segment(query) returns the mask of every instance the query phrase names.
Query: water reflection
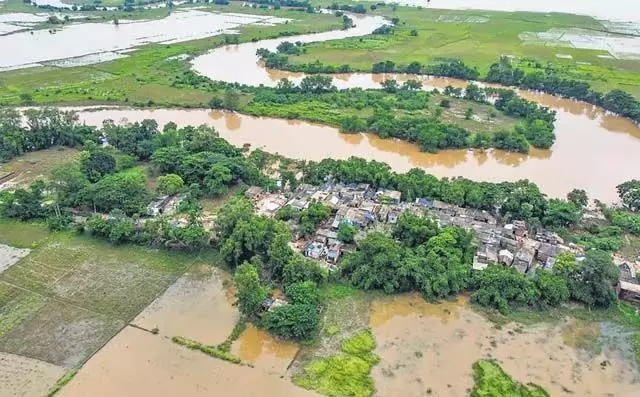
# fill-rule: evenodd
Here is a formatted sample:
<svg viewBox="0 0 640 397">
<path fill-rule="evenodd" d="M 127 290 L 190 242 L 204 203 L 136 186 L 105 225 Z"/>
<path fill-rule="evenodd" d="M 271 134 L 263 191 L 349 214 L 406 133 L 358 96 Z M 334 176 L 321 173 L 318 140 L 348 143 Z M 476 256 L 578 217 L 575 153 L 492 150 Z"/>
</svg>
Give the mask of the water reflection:
<svg viewBox="0 0 640 397">
<path fill-rule="evenodd" d="M 161 109 L 155 110 L 109 109 L 96 112 L 81 112 L 80 118 L 89 124 L 100 125 L 105 118 L 118 120 L 140 121 L 146 118 L 155 118 L 161 126 L 171 120 L 182 126 L 206 124 L 214 126 L 223 138 L 240 147 L 249 142 L 252 148 L 260 148 L 292 158 L 318 161 L 327 158 L 345 159 L 354 156 L 385 162 L 398 172 L 405 172 L 418 166 L 439 177 L 451 177 L 462 176 L 475 180 L 496 182 L 528 179 L 539 185 L 543 192 L 555 197 L 566 195 L 573 188 L 585 189 L 591 197 L 606 201 L 616 201 L 615 185 L 627 180 L 637 178 L 637 171 L 640 167 L 640 139 L 625 133 L 612 134 L 604 128 L 592 128 L 601 120 L 592 121 L 585 117 L 559 112 L 557 124 L 557 140 L 551 151 L 532 149 L 529 154 L 511 153 L 495 150 L 485 152 L 466 150 L 444 150 L 437 153 L 425 153 L 420 151 L 418 146 L 404 141 L 380 138 L 370 134 L 341 134 L 334 128 L 300 121 L 259 118 L 229 112 L 196 110 Z"/>
</svg>

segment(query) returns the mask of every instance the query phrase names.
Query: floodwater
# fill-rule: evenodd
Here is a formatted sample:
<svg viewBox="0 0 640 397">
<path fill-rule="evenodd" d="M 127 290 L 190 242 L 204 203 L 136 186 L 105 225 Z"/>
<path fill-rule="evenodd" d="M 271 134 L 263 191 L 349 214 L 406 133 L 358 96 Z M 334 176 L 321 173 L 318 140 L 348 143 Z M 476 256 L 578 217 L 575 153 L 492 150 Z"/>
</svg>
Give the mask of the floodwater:
<svg viewBox="0 0 640 397">
<path fill-rule="evenodd" d="M 394 0 L 394 2 L 407 5 L 446 9 L 467 9 L 513 11 L 554 12 L 568 13 L 593 16 L 597 18 L 613 20 L 640 22 L 640 4 L 635 0 L 613 0 L 609 1 L 593 0 L 471 0 Z"/>
<path fill-rule="evenodd" d="M 133 122 L 151 118 L 156 119 L 161 126 L 173 120 L 180 126 L 206 124 L 214 126 L 221 136 L 240 147 L 247 143 L 254 147 L 293 158 L 317 161 L 326 158 L 344 159 L 354 156 L 385 162 L 399 173 L 418 167 L 440 177 L 462 176 L 475 180 L 499 182 L 527 179 L 538 184 L 543 192 L 553 197 L 563 196 L 575 187 L 585 189 L 591 197 L 607 202 L 616 201 L 615 185 L 636 177 L 640 164 L 640 129 L 627 119 L 605 114 L 598 108 L 582 103 L 534 93 L 523 93 L 528 97 L 557 110 L 556 142 L 551 150 L 532 149 L 528 155 L 495 150 L 486 152 L 462 150 L 444 150 L 435 154 L 421 152 L 416 145 L 400 140 L 382 139 L 372 134 L 342 134 L 335 128 L 297 121 L 253 117 L 230 112 L 168 109 L 145 110 L 116 108 L 80 112 L 80 120 L 92 125 L 100 125 L 104 119 Z"/>
<path fill-rule="evenodd" d="M 4 396 L 21 397 L 41 397 L 47 394 L 48 389 L 67 371 L 64 368 L 38 360 L 16 355 L 0 352 L 0 395 Z"/>
<path fill-rule="evenodd" d="M 294 343 L 281 340 L 276 338 L 264 330 L 257 327 L 249 323 L 237 341 L 234 342 L 231 352 L 238 357 L 244 362 L 252 364 L 256 368 L 266 371 L 266 373 L 280 376 L 285 374 L 287 368 L 294 358 L 300 347 Z"/>
<path fill-rule="evenodd" d="M 521 383 L 533 382 L 543 387 L 553 396 L 593 396 L 614 395 L 620 397 L 640 396 L 640 375 L 632 362 L 621 358 L 618 352 L 605 347 L 600 354 L 593 356 L 567 346 L 563 340 L 562 329 L 564 325 L 544 325 L 522 328 L 513 324 L 497 329 L 483 317 L 466 306 L 466 300 L 436 304 L 428 304 L 418 294 L 394 296 L 377 300 L 372 303 L 371 326 L 378 345 L 375 352 L 382 360 L 372 369 L 378 396 L 395 396 L 400 389 L 403 396 L 422 396 L 430 388 L 434 396 L 467 396 L 469 389 L 473 387 L 472 364 L 480 358 L 492 358 L 497 360 L 505 371 Z M 609 365 L 602 367 L 601 363 L 607 360 Z"/>
<path fill-rule="evenodd" d="M 628 119 L 610 114 L 589 104 L 534 92 L 521 92 L 521 95 L 557 111 L 556 134 L 558 139 L 550 151 L 532 149 L 528 155 L 500 152 L 483 153 L 463 151 L 443 151 L 437 154 L 420 153 L 414 145 L 392 140 L 382 140 L 369 135 L 335 136 L 336 131 L 298 122 L 296 129 L 298 134 L 284 132 L 291 127 L 271 128 L 272 121 L 261 119 L 259 125 L 249 118 L 238 116 L 225 116 L 227 127 L 237 132 L 232 135 L 221 129 L 221 134 L 237 144 L 237 139 L 244 139 L 243 143 L 250 143 L 291 157 L 318 160 L 325 157 L 344 158 L 353 155 L 387 162 L 396 170 L 405 171 L 413 167 L 423 167 L 435 175 L 449 177 L 462 176 L 477 180 L 494 181 L 528 179 L 536 183 L 550 196 L 562 196 L 575 187 L 585 189 L 595 198 L 609 202 L 616 201 L 615 186 L 624 181 L 637 177 L 640 127 Z M 220 47 L 194 59 L 192 65 L 195 71 L 216 80 L 252 85 L 275 86 L 280 79 L 285 78 L 297 83 L 305 74 L 265 69 L 254 54 L 259 47 L 274 50 L 284 40 L 308 42 L 359 36 L 371 31 L 385 21 L 377 17 L 362 16 L 355 19 L 356 27 L 346 31 L 338 31 Z M 401 81 L 412 79 L 421 80 L 425 89 L 442 89 L 449 85 L 465 88 L 467 81 L 445 78 L 391 74 L 354 73 L 331 76 L 337 88 L 379 88 L 384 79 L 391 78 Z M 314 133 L 314 145 L 308 145 L 308 133 Z M 248 133 L 249 123 L 252 133 Z"/>
<path fill-rule="evenodd" d="M 297 387 L 288 380 L 269 375 L 258 369 L 233 364 L 213 358 L 200 352 L 187 349 L 174 343 L 168 339 L 131 327 L 126 327 L 86 363 L 70 383 L 64 387 L 58 395 L 62 397 L 80 397 L 147 396 L 170 397 L 178 396 L 199 397 L 219 396 L 234 397 L 278 396 L 282 397 L 297 396 L 316 396 L 316 394 Z"/>
<path fill-rule="evenodd" d="M 132 323 L 145 329 L 150 330 L 157 328 L 160 335 L 170 338 L 174 336 L 180 336 L 210 345 L 216 345 L 224 342 L 233 329 L 239 317 L 238 309 L 233 307 L 227 293 L 224 280 L 229 280 L 230 276 L 225 272 L 208 265 L 201 264 L 193 266 L 164 293 L 142 312 Z"/>
<path fill-rule="evenodd" d="M 248 24 L 261 23 L 285 23 L 285 19 L 266 16 L 243 14 L 229 14 L 191 10 L 187 11 L 175 11 L 165 18 L 153 20 L 133 21 L 123 21 L 118 26 L 110 22 L 100 23 L 81 23 L 65 25 L 53 33 L 46 30 L 38 30 L 31 32 L 21 32 L 0 37 L 0 51 L 3 55 L 0 59 L 0 68 L 19 68 L 23 66 L 44 62 L 84 56 L 94 54 L 123 51 L 138 46 L 151 43 L 175 43 L 217 35 Z M 103 61 L 96 56 L 98 62 Z"/>
</svg>

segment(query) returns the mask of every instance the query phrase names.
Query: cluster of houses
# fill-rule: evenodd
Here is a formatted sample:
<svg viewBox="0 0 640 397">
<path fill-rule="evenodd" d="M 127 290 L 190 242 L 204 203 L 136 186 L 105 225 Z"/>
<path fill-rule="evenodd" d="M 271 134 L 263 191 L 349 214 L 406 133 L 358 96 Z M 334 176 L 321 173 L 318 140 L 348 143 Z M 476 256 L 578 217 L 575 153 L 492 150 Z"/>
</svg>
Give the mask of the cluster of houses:
<svg viewBox="0 0 640 397">
<path fill-rule="evenodd" d="M 278 210 L 288 205 L 298 210 L 303 210 L 313 201 L 332 207 L 332 218 L 318 229 L 313 237 L 295 245 L 305 255 L 321 262 L 330 270 L 335 268 L 343 252 L 353 248 L 338 241 L 338 228 L 344 221 L 362 232 L 379 224 L 395 224 L 403 211 L 410 211 L 416 214 L 433 216 L 441 226 L 455 225 L 475 232 L 478 249 L 473 261 L 473 270 L 482 271 L 492 262 L 515 268 L 522 274 L 533 275 L 538 268 L 552 269 L 558 256 L 564 252 L 572 252 L 580 262 L 585 256 L 581 247 L 571 243 L 567 244 L 555 233 L 543 229 L 532 235 L 525 221 L 516 220 L 507 224 L 500 224 L 496 218 L 486 211 L 466 208 L 423 197 L 410 203 L 401 201 L 401 193 L 397 191 L 371 188 L 369 184 L 336 184 L 328 183 L 322 186 L 300 185 L 293 193 L 268 193 L 257 187 L 252 187 L 246 191 L 246 196 L 253 201 L 257 212 L 267 216 L 275 216 Z M 621 281 L 619 287 L 621 298 L 640 301 L 640 284 L 635 274 L 635 264 L 618 263 L 621 269 Z M 293 223 L 294 240 L 298 241 L 301 237 Z"/>
</svg>

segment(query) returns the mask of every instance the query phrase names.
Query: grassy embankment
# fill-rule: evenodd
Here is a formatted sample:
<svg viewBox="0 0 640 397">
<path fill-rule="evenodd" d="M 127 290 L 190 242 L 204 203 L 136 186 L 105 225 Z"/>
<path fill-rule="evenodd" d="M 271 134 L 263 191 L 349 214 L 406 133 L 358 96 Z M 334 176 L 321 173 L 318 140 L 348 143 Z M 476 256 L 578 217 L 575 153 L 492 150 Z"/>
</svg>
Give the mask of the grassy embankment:
<svg viewBox="0 0 640 397">
<path fill-rule="evenodd" d="M 189 69 L 189 61 L 171 57 L 185 54 L 193 56 L 224 44 L 224 36 L 216 36 L 210 38 L 168 45 L 156 44 L 144 46 L 131 53 L 129 57 L 99 64 L 68 68 L 41 67 L 0 73 L 0 105 L 17 105 L 24 104 L 20 94 L 31 94 L 33 104 L 154 104 L 158 106 L 205 106 L 215 93 L 202 89 L 171 87 L 175 78 Z M 234 4 L 227 6 L 210 6 L 206 9 L 223 12 L 240 12 L 261 15 L 267 15 L 292 19 L 290 23 L 271 26 L 248 25 L 239 28 L 240 42 L 276 37 L 283 32 L 292 32 L 300 34 L 338 29 L 342 27 L 342 20 L 331 15 L 323 14 L 310 14 L 298 11 L 249 9 Z M 242 98 L 241 102 L 247 102 L 249 98 Z"/>
<path fill-rule="evenodd" d="M 546 32 L 552 29 L 583 29 L 586 33 L 606 31 L 607 27 L 591 17 L 557 13 L 549 14 L 521 12 L 506 12 L 478 10 L 447 10 L 398 7 L 394 12 L 391 6 L 379 7 L 372 12 L 367 4 L 368 13 L 392 18 L 396 17 L 401 20 L 393 35 L 370 35 L 363 38 L 352 38 L 308 45 L 306 54 L 290 58 L 290 63 L 297 64 L 319 61 L 325 64 L 338 66 L 346 64 L 359 71 L 370 71 L 373 63 L 389 60 L 404 65 L 417 61 L 427 65 L 453 59 L 460 59 L 468 65 L 477 67 L 482 77 L 486 74 L 490 65 L 496 62 L 501 55 L 515 56 L 517 66 L 527 72 L 544 69 L 535 69 L 536 60 L 544 68 L 549 65 L 562 77 L 586 81 L 595 89 L 605 92 L 617 87 L 640 98 L 640 61 L 602 58 L 598 56 L 608 55 L 608 51 L 571 48 L 566 46 L 553 46 L 524 41 L 518 36 L 527 32 Z M 559 59 L 556 54 L 572 55 L 572 59 Z M 329 5 L 327 1 L 315 1 L 316 4 Z M 410 34 L 415 29 L 417 36 Z"/>
<path fill-rule="evenodd" d="M 512 129 L 518 122 L 517 118 L 505 114 L 492 105 L 444 95 L 431 93 L 427 103 L 421 103 L 422 108 L 407 110 L 400 107 L 400 100 L 392 94 L 385 94 L 385 102 L 389 105 L 385 110 L 398 117 L 406 116 L 421 117 L 435 117 L 444 123 L 457 125 L 473 133 L 480 132 L 493 132 Z M 355 116 L 365 119 L 373 115 L 375 110 L 372 106 L 358 107 L 352 107 L 331 101 L 331 94 L 316 94 L 315 97 L 309 97 L 292 104 L 282 104 L 274 102 L 262 103 L 254 101 L 240 106 L 240 112 L 258 116 L 303 120 L 320 123 L 338 128 L 341 126 L 341 120 L 347 116 Z M 450 103 L 450 107 L 442 107 L 438 105 L 445 99 Z M 465 112 L 472 108 L 473 117 L 465 117 Z"/>
</svg>

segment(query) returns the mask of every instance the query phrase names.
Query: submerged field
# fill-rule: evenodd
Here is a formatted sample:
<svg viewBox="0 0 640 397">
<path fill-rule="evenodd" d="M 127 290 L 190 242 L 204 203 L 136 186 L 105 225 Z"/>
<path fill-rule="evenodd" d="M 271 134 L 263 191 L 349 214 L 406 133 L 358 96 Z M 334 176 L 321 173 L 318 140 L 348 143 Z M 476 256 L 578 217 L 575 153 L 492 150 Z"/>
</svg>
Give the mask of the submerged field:
<svg viewBox="0 0 640 397">
<path fill-rule="evenodd" d="M 29 255 L 0 274 L 1 307 L 0 336 L 0 368 L 12 376 L 0 377 L 0 386 L 34 391 L 29 395 L 41 395 L 64 372 L 82 365 L 78 372 L 60 392 L 61 396 L 143 394 L 171 395 L 180 392 L 195 396 L 223 391 L 227 396 L 280 395 L 291 396 L 314 395 L 292 383 L 335 396 L 347 390 L 366 396 L 371 389 L 379 396 L 410 395 L 466 396 L 474 384 L 474 363 L 482 359 L 495 360 L 517 383 L 535 383 L 554 396 L 615 394 L 630 397 L 640 389 L 640 377 L 631 339 L 640 326 L 628 313 L 549 312 L 541 319 L 534 313 L 515 313 L 511 318 L 493 317 L 493 323 L 467 303 L 467 297 L 435 304 L 425 302 L 418 294 L 390 296 L 379 293 L 366 293 L 343 285 L 330 285 L 321 291 L 326 304 L 320 334 L 312 344 L 303 347 L 276 339 L 252 324 L 238 328 L 239 315 L 230 278 L 226 272 L 211 265 L 218 262 L 214 254 L 186 255 L 131 246 L 117 247 L 87 237 L 70 234 L 50 233 L 38 225 L 5 223 L 0 223 L 0 243 L 33 250 Z M 183 337 L 218 349 L 227 341 L 230 354 L 240 359 L 240 366 L 173 343 L 172 337 Z M 494 368 L 483 362 L 486 377 L 495 377 Z"/>
<path fill-rule="evenodd" d="M 60 68 L 55 66 L 38 67 L 0 73 L 0 104 L 59 103 L 75 103 L 90 104 L 115 103 L 198 106 L 205 106 L 215 93 L 208 90 L 173 86 L 174 81 L 190 68 L 187 58 L 225 44 L 225 34 L 212 37 L 172 44 L 150 44 L 139 47 L 134 51 L 127 53 L 127 57 L 92 65 Z M 198 12 L 211 11 L 247 14 L 292 19 L 288 23 L 270 24 L 248 24 L 237 29 L 240 42 L 276 37 L 282 34 L 299 34 L 338 29 L 342 26 L 341 19 L 325 14 L 309 14 L 297 11 L 252 9 L 234 5 L 224 6 L 210 6 Z"/>
<path fill-rule="evenodd" d="M 127 324 L 194 263 L 209 263 L 206 259 L 197 255 L 179 254 L 132 246 L 118 247 L 87 237 L 65 233 L 48 233 L 44 227 L 30 224 L 19 224 L 2 221 L 0 225 L 0 243 L 19 248 L 31 248 L 30 254 L 0 273 L 0 352 L 17 355 L 51 364 L 64 371 L 79 366 Z"/>
<path fill-rule="evenodd" d="M 478 10 L 446 10 L 399 7 L 394 11 L 391 6 L 383 6 L 367 13 L 400 19 L 393 35 L 380 34 L 308 45 L 303 55 L 289 58 L 291 63 L 298 64 L 318 61 L 336 66 L 347 64 L 360 71 L 370 71 L 373 63 L 389 60 L 404 65 L 417 61 L 427 65 L 459 58 L 468 65 L 477 67 L 483 76 L 502 55 L 515 57 L 518 66 L 526 71 L 543 70 L 549 66 L 562 77 L 587 81 L 596 89 L 603 91 L 619 88 L 640 97 L 640 62 L 638 53 L 640 40 L 637 33 L 629 32 L 624 26 L 598 21 L 590 17 L 565 14 L 551 14 Z M 622 34 L 608 33 L 618 31 Z"/>
</svg>

